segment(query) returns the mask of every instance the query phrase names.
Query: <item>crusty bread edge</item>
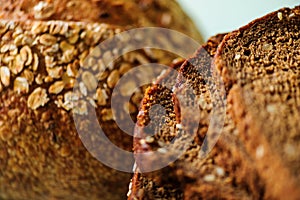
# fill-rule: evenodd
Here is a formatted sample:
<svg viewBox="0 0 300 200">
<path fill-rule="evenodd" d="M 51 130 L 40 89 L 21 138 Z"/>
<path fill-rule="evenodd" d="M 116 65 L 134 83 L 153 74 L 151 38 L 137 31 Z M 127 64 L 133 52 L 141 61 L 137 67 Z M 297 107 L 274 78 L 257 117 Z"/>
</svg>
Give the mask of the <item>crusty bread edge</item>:
<svg viewBox="0 0 300 200">
<path fill-rule="evenodd" d="M 231 79 L 230 73 L 225 66 L 226 65 L 221 58 L 222 51 L 229 39 L 237 36 L 242 32 L 262 20 L 265 20 L 273 16 L 279 12 L 289 9 L 292 10 L 300 10 L 300 6 L 296 6 L 294 9 L 284 8 L 266 15 L 253 21 L 237 30 L 232 32 L 225 36 L 218 48 L 212 66 L 219 74 L 221 76 L 226 87 L 226 91 L 228 94 L 228 98 L 233 107 L 231 114 L 236 124 L 248 151 L 253 157 L 257 164 L 257 167 L 266 182 L 266 198 L 272 198 L 277 197 L 282 200 L 288 196 L 291 199 L 298 199 L 300 195 L 299 187 L 297 186 L 295 178 L 290 174 L 288 170 L 282 163 L 280 157 L 272 152 L 267 140 L 261 133 L 262 132 L 256 122 L 254 117 L 247 113 L 245 105 L 242 96 L 242 89 L 236 85 L 234 80 Z M 264 154 L 263 158 L 256 158 L 256 147 L 260 145 L 264 146 Z M 251 135 L 251 139 L 247 138 Z"/>
</svg>

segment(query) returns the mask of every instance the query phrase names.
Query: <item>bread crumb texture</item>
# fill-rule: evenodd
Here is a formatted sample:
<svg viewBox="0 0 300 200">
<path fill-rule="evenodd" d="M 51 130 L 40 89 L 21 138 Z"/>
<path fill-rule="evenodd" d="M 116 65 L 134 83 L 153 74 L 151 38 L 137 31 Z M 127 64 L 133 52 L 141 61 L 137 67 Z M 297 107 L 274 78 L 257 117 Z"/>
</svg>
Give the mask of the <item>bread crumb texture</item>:
<svg viewBox="0 0 300 200">
<path fill-rule="evenodd" d="M 294 151 L 300 152 L 300 142 L 299 138 L 300 128 L 299 122 L 300 118 L 299 112 L 300 94 L 300 75 L 299 71 L 300 61 L 300 6 L 293 9 L 285 8 L 279 10 L 254 21 L 248 25 L 226 36 L 219 48 L 218 53 L 216 57 L 215 64 L 222 76 L 229 95 L 232 100 L 231 103 L 233 108 L 231 113 L 234 117 L 240 131 L 240 135 L 249 153 L 255 161 L 260 174 L 266 181 L 266 196 L 271 198 L 284 198 L 297 199 L 300 194 L 300 190 L 299 185 L 300 181 L 299 172 L 300 167 L 299 156 L 295 156 Z"/>
</svg>

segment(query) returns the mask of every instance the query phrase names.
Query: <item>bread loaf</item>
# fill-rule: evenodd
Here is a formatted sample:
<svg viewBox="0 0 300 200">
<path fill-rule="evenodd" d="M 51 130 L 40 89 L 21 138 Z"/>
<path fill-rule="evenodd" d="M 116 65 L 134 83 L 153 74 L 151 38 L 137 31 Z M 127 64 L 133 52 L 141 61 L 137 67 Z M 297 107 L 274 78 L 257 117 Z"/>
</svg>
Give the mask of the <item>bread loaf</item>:
<svg viewBox="0 0 300 200">
<path fill-rule="evenodd" d="M 34 0 L 1 0 L 0 18 L 4 19 L 19 20 L 38 20 L 45 21 L 54 20 L 71 21 L 92 22 L 105 23 L 115 25 L 132 27 L 149 26 L 155 26 L 169 28 L 182 32 L 186 34 L 200 42 L 202 42 L 201 36 L 193 23 L 180 7 L 176 1 L 158 0 L 119 0 L 115 1 L 107 0 L 52 0 L 48 1 Z"/>
<path fill-rule="evenodd" d="M 228 98 L 232 107 L 231 113 L 239 130 L 239 136 L 244 144 L 249 154 L 255 163 L 260 175 L 266 182 L 266 199 L 299 199 L 300 195 L 299 158 L 300 143 L 299 108 L 299 61 L 300 39 L 299 35 L 300 29 L 300 6 L 293 9 L 285 8 L 279 10 L 254 21 L 248 25 L 227 35 L 219 47 L 214 66 L 218 69 L 222 77 L 227 88 Z"/>
<path fill-rule="evenodd" d="M 98 58 L 104 54 L 110 55 L 111 52 L 99 52 L 96 46 L 106 39 L 111 38 L 116 34 L 134 27 L 150 26 L 162 26 L 172 28 L 184 32 L 201 40 L 195 28 L 188 27 L 191 23 L 174 1 L 168 1 L 169 5 L 165 4 L 166 1 L 63 1 L 1 1 L 0 24 L 0 133 L 0 199 L 125 199 L 127 186 L 130 179 L 130 174 L 117 171 L 106 166 L 92 156 L 83 145 L 78 134 L 78 129 L 83 132 L 88 132 L 91 128 L 96 131 L 98 124 L 92 124 L 86 116 L 91 110 L 96 110 L 98 120 L 111 141 L 121 148 L 130 151 L 132 143 L 132 138 L 122 132 L 114 122 L 110 105 L 112 89 L 120 77 L 130 69 L 142 63 L 156 62 L 161 63 L 170 63 L 174 56 L 163 52 L 154 54 L 149 51 L 140 50 L 124 55 L 99 77 L 93 76 L 93 70 L 104 67 Z M 74 92 L 76 77 L 81 77 L 82 82 L 79 93 Z M 136 113 L 136 108 L 139 103 L 137 98 L 131 102 L 131 113 Z M 97 146 L 94 148 L 109 154 L 105 146 Z M 73 115 L 81 119 L 77 128 L 74 123 Z M 96 94 L 91 94 L 90 88 L 94 85 L 98 86 Z M 84 60 L 89 54 L 93 54 L 87 65 Z M 79 100 L 76 106 L 72 105 L 74 98 Z"/>
<path fill-rule="evenodd" d="M 212 79 L 210 65 L 217 48 L 224 35 L 218 35 L 209 39 L 206 45 L 199 49 L 197 53 L 180 67 L 178 78 L 169 72 L 162 77 L 158 79 L 155 85 L 148 89 L 145 95 L 138 120 L 139 127 L 137 127 L 136 132 L 135 152 L 150 155 L 142 157 L 136 156 L 137 168 L 131 184 L 129 199 L 260 199 L 264 197 L 264 184 L 260 179 L 254 166 L 242 143 L 237 136 L 238 132 L 229 114 L 224 113 L 226 116 L 223 130 L 214 130 L 213 133 L 218 134 L 218 131 L 222 131 L 221 135 L 217 143 L 208 156 L 204 158 L 200 156 L 204 139 L 206 137 L 211 118 L 213 117 L 212 110 L 213 103 L 211 93 L 215 89 L 211 89 L 208 83 Z M 153 156 L 152 151 L 156 151 L 162 154 L 173 156 L 177 149 L 183 148 L 185 144 L 188 146 L 181 156 L 173 163 L 157 171 L 149 173 L 141 173 L 148 167 L 163 161 L 161 160 L 166 157 L 161 157 L 157 160 L 153 160 Z M 188 95 L 186 104 L 193 104 L 195 100 L 198 99 L 199 110 L 188 110 L 176 109 L 177 103 L 174 99 L 176 95 L 182 93 L 192 87 L 196 99 L 191 99 Z M 179 123 L 183 115 L 187 116 L 192 119 L 190 123 L 199 124 L 191 135 L 184 134 L 180 127 L 187 125 Z M 174 88 L 169 86 L 169 84 L 177 87 L 173 95 L 169 88 Z M 161 108 L 154 105 L 159 104 L 165 108 L 165 114 L 160 111 Z M 169 143 L 175 146 L 168 150 L 164 147 Z M 196 116 L 193 122 L 193 117 L 197 115 L 195 112 L 201 112 L 199 119 Z M 156 114 L 149 119 L 151 112 Z M 222 109 L 217 104 L 217 108 Z M 189 141 L 189 137 L 194 138 Z"/>
</svg>

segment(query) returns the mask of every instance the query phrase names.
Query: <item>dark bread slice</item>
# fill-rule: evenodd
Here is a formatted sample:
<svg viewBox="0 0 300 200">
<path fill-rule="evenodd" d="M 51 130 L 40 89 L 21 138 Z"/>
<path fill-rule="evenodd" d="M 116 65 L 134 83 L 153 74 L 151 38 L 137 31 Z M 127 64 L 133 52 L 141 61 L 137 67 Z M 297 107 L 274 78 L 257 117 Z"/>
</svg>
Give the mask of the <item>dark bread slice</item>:
<svg viewBox="0 0 300 200">
<path fill-rule="evenodd" d="M 129 199 L 152 199 L 156 198 L 167 199 L 175 198 L 178 199 L 260 199 L 264 197 L 263 185 L 258 176 L 251 160 L 245 151 L 243 145 L 238 139 L 236 135 L 237 131 L 229 115 L 226 116 L 225 123 L 222 133 L 216 145 L 206 158 L 200 157 L 201 146 L 206 135 L 211 115 L 212 106 L 212 102 L 210 98 L 211 92 L 207 83 L 210 79 L 205 77 L 210 75 L 211 56 L 215 54 L 217 46 L 225 35 L 220 35 L 211 38 L 202 48 L 201 47 L 193 57 L 184 63 L 179 72 L 181 73 L 177 81 L 175 90 L 183 91 L 188 87 L 194 88 L 195 95 L 202 98 L 199 104 L 200 114 L 199 128 L 195 130 L 194 135 L 182 135 L 178 137 L 174 143 L 174 147 L 171 151 L 176 151 L 176 148 L 182 148 L 183 144 L 188 141 L 188 148 L 175 162 L 170 164 L 166 167 L 157 171 L 149 173 L 139 173 L 148 167 L 156 164 L 157 160 L 153 160 L 150 153 L 148 160 L 140 157 L 136 157 L 137 164 L 137 168 L 131 184 Z M 138 120 L 139 126 L 136 130 L 135 153 L 156 151 L 172 155 L 172 152 L 167 152 L 163 146 L 175 137 L 180 134 L 180 115 L 187 115 L 194 116 L 195 112 L 187 113 L 183 110 L 179 113 L 176 108 L 176 101 L 171 91 L 161 85 L 165 82 L 172 84 L 173 76 L 166 75 L 157 81 L 157 84 L 151 87 L 145 95 Z M 147 126 L 150 120 L 149 114 L 155 104 L 161 104 L 166 110 L 166 114 L 159 114 L 151 118 L 151 120 L 157 121 L 160 126 L 152 127 Z M 195 138 L 189 142 L 189 137 Z M 155 133 L 153 137 L 148 135 Z M 157 109 L 155 113 L 160 113 Z M 192 103 L 191 101 L 186 104 Z"/>
<path fill-rule="evenodd" d="M 299 70 L 300 62 L 300 6 L 293 9 L 285 8 L 279 10 L 254 21 L 238 30 L 228 34 L 220 45 L 216 55 L 214 64 L 221 74 L 226 86 L 229 101 L 232 107 L 231 113 L 239 130 L 240 137 L 256 165 L 260 175 L 266 181 L 266 197 L 280 199 L 299 199 L 300 195 L 300 159 L 299 155 L 300 149 L 300 114 L 299 110 L 300 106 L 300 74 Z"/>
<path fill-rule="evenodd" d="M 121 131 L 114 121 L 110 104 L 112 89 L 116 81 L 131 68 L 147 63 L 170 63 L 175 56 L 163 51 L 158 52 L 147 50 L 140 50 L 126 54 L 120 58 L 96 80 L 92 72 L 104 66 L 100 60 L 100 55 L 107 53 L 111 55 L 111 49 L 107 52 L 100 52 L 95 47 L 105 40 L 114 36 L 118 33 L 136 27 L 151 25 L 160 26 L 160 21 L 143 20 L 132 23 L 126 20 L 127 12 L 113 13 L 114 16 L 125 16 L 120 23 L 113 17 L 107 21 L 96 18 L 92 15 L 84 15 L 91 11 L 87 9 L 81 13 L 81 6 L 98 4 L 93 1 L 80 1 L 80 5 L 76 4 L 79 10 L 67 9 L 65 13 L 60 10 L 66 7 L 67 1 L 48 1 L 47 8 L 51 2 L 57 5 L 61 2 L 59 9 L 44 19 L 34 19 L 32 9 L 39 1 L 15 0 L 17 1 L 1 1 L 0 40 L 0 172 L 0 199 L 124 199 L 131 174 L 117 171 L 106 166 L 92 156 L 96 153 L 87 151 L 78 134 L 78 130 L 87 133 L 92 129 L 99 130 L 98 123 L 92 123 L 85 115 L 96 110 L 97 118 L 108 138 L 117 146 L 128 151 L 132 151 L 132 137 Z M 126 8 L 130 4 L 144 11 L 142 16 L 135 12 L 134 16 L 141 19 L 148 19 L 147 13 L 158 8 L 157 18 L 162 17 L 162 12 L 178 17 L 179 7 L 173 0 L 171 6 L 167 6 L 160 1 L 149 5 L 140 1 L 124 1 L 118 5 Z M 186 33 L 196 32 L 196 27 L 190 29 L 182 24 L 173 21 L 165 27 L 173 28 Z M 96 140 L 96 145 L 86 145 L 95 151 L 107 153 L 111 159 L 116 159 L 106 145 L 99 145 Z M 134 98 L 130 101 L 129 110 L 135 116 L 140 98 Z M 82 89 L 79 93 L 74 92 L 75 77 L 82 77 L 83 84 Z M 97 88 L 97 94 L 91 94 L 87 87 L 96 82 Z M 80 107 L 75 108 L 71 99 L 80 97 Z M 125 105 L 120 103 L 121 110 L 128 110 L 128 101 Z M 79 128 L 75 127 L 74 115 L 78 116 Z M 92 53 L 90 63 L 85 66 L 85 59 Z M 115 1 L 107 1 L 105 5 L 113 5 L 118 6 Z M 128 88 L 124 87 L 122 92 L 126 93 Z M 145 71 L 145 76 L 153 72 Z M 99 12 L 104 7 L 98 6 Z M 181 16 L 185 20 L 189 21 L 185 16 Z M 88 133 L 84 136 L 92 138 Z M 111 11 L 109 8 L 101 11 Z"/>
</svg>

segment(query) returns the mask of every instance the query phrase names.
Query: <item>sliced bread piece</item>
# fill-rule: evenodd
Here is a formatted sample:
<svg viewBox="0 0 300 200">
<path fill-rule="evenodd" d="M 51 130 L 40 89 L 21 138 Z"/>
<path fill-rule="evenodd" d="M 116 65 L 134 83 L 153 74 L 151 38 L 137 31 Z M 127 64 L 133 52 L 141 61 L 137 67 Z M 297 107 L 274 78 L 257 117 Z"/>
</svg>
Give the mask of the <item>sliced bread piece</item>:
<svg viewBox="0 0 300 200">
<path fill-rule="evenodd" d="M 238 30 L 228 34 L 219 46 L 215 60 L 214 65 L 221 75 L 226 86 L 229 101 L 232 107 L 230 112 L 234 119 L 239 130 L 239 136 L 258 169 L 260 176 L 266 181 L 266 197 L 280 199 L 299 199 L 300 195 L 300 158 L 299 154 L 300 150 L 300 126 L 299 122 L 300 118 L 300 73 L 299 69 L 300 65 L 300 6 L 293 9 L 285 8 L 279 10 L 254 21 Z"/>
<path fill-rule="evenodd" d="M 138 120 L 139 125 L 136 129 L 136 138 L 135 147 L 137 167 L 131 185 L 129 193 L 129 199 L 151 199 L 156 198 L 169 199 L 261 199 L 264 195 L 264 188 L 249 157 L 237 136 L 237 131 L 234 124 L 229 115 L 226 115 L 225 123 L 220 137 L 216 145 L 206 157 L 201 156 L 203 142 L 210 124 L 210 119 L 212 115 L 212 103 L 209 85 L 210 68 L 212 57 L 215 54 L 217 46 L 225 35 L 219 35 L 212 38 L 201 48 L 197 52 L 193 57 L 184 63 L 180 70 L 180 74 L 177 81 L 175 89 L 176 94 L 181 94 L 187 88 L 193 88 L 194 93 L 198 100 L 199 109 L 193 111 L 187 110 L 179 110 L 175 95 L 168 89 L 162 86 L 165 82 L 173 84 L 171 80 L 175 77 L 166 75 L 146 92 Z M 155 172 L 144 173 L 142 172 L 154 166 L 158 163 L 164 162 L 164 158 L 172 157 L 177 150 L 186 146 L 186 149 L 178 159 L 167 166 Z M 180 115 L 189 116 L 192 120 L 194 117 L 198 125 L 192 135 L 183 133 L 181 129 L 186 124 L 180 124 Z M 154 160 L 152 151 L 156 151 L 165 155 L 156 160 Z M 159 107 L 153 106 L 159 104 L 165 108 L 166 112 L 162 114 Z M 159 126 L 153 127 L 147 125 L 152 121 L 156 121 Z M 169 149 L 164 148 L 166 144 L 174 144 L 173 148 Z M 188 104 L 192 104 L 195 99 L 191 99 L 184 103 Z M 139 153 L 147 153 L 148 156 L 139 156 Z M 160 113 L 154 116 L 150 116 L 151 112 Z M 197 112 L 201 113 L 199 118 L 195 117 Z M 221 130 L 213 130 L 216 132 Z"/>
</svg>

